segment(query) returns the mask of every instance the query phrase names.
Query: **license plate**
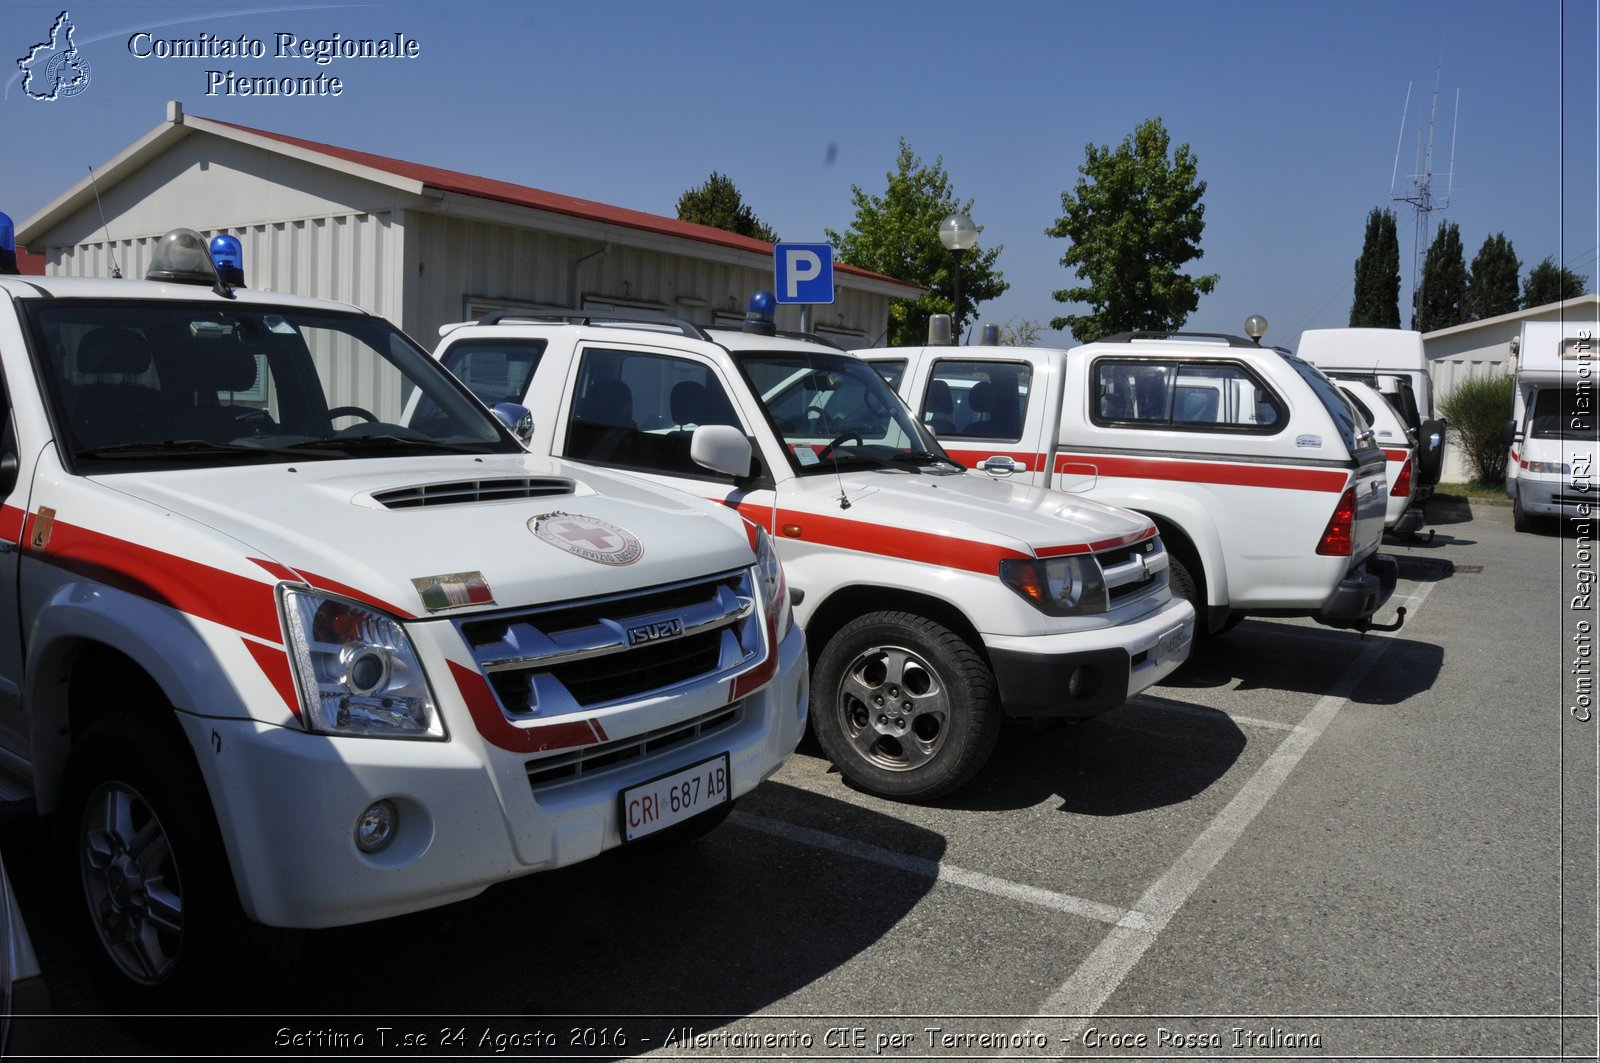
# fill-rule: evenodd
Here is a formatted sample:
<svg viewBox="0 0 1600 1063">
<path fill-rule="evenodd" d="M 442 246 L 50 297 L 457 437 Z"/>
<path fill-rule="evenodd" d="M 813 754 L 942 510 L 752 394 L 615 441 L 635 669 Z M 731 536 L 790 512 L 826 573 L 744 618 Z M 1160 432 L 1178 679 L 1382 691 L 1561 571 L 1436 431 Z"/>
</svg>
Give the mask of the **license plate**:
<svg viewBox="0 0 1600 1063">
<path fill-rule="evenodd" d="M 623 790 L 620 795 L 622 837 L 624 841 L 633 841 L 672 826 L 710 808 L 727 802 L 730 798 L 729 755 L 725 753 L 642 784 Z"/>
<path fill-rule="evenodd" d="M 1180 626 L 1162 634 L 1159 638 L 1153 654 L 1153 659 L 1157 663 L 1170 659 L 1178 653 L 1188 642 L 1188 632 L 1186 626 Z"/>
</svg>

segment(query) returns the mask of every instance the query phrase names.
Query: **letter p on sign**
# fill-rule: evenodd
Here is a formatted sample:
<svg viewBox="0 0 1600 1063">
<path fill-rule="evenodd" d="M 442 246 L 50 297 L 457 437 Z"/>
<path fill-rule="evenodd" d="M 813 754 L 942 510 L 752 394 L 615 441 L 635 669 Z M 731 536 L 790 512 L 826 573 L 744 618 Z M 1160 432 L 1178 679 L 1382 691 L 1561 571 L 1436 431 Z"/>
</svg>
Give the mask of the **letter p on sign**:
<svg viewBox="0 0 1600 1063">
<path fill-rule="evenodd" d="M 774 246 L 775 296 L 779 303 L 834 303 L 833 278 L 833 248 L 827 244 L 780 244 Z"/>
</svg>

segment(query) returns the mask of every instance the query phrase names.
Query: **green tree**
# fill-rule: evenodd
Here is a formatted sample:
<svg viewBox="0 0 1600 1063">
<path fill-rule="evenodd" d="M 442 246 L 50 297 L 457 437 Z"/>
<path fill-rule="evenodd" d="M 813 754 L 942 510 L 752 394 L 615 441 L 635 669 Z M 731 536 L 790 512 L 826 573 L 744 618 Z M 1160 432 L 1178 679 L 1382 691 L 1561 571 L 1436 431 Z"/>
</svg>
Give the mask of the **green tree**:
<svg viewBox="0 0 1600 1063">
<path fill-rule="evenodd" d="M 1472 262 L 1466 288 L 1466 311 L 1468 320 L 1478 320 L 1513 312 L 1519 308 L 1518 278 L 1521 266 L 1512 245 L 1501 232 L 1487 238 Z"/>
<path fill-rule="evenodd" d="M 1467 284 L 1466 266 L 1458 226 L 1447 221 L 1440 228 L 1424 259 L 1420 286 L 1413 298 L 1413 329 L 1420 332 L 1428 332 L 1461 324 L 1468 320 L 1464 308 Z"/>
<path fill-rule="evenodd" d="M 750 207 L 744 203 L 741 195 L 731 179 L 719 172 L 713 171 L 707 181 L 701 186 L 687 190 L 680 195 L 677 204 L 677 219 L 713 226 L 724 230 L 774 243 L 780 238 L 769 226 L 757 218 Z"/>
<path fill-rule="evenodd" d="M 1354 293 L 1349 322 L 1350 327 L 1399 328 L 1401 322 L 1399 308 L 1400 274 L 1399 269 L 1399 245 L 1395 215 L 1391 210 L 1375 208 L 1369 213 L 1361 254 L 1355 263 Z"/>
<path fill-rule="evenodd" d="M 883 196 L 869 195 L 856 185 L 851 185 L 856 217 L 844 234 L 825 228 L 825 234 L 843 262 L 928 288 L 927 293 L 917 300 L 893 300 L 889 306 L 888 344 L 925 344 L 929 317 L 936 313 L 954 314 L 955 257 L 941 243 L 938 233 L 939 223 L 952 212 L 971 213 L 973 200 L 957 201 L 940 157 L 929 167 L 900 138 L 895 171 L 886 173 L 887 187 Z M 969 249 L 960 260 L 961 321 L 956 323 L 959 333 L 966 335 L 965 322 L 976 320 L 978 304 L 999 297 L 1009 286 L 995 265 L 1002 246 Z"/>
<path fill-rule="evenodd" d="M 1540 306 L 1584 294 L 1587 278 L 1565 267 L 1557 266 L 1553 259 L 1548 257 L 1531 269 L 1524 285 L 1521 306 L 1525 309 Z"/>
<path fill-rule="evenodd" d="M 1061 195 L 1063 214 L 1045 234 L 1072 241 L 1060 262 L 1087 284 L 1054 292 L 1054 299 L 1062 303 L 1087 302 L 1093 312 L 1052 318 L 1051 329 L 1068 328 L 1083 343 L 1123 330 L 1172 330 L 1180 327 L 1197 306 L 1199 295 L 1212 292 L 1219 278 L 1215 273 L 1191 278 L 1179 268 L 1204 254 L 1198 244 L 1204 227 L 1202 198 L 1207 184 L 1197 179 L 1197 158 L 1186 143 L 1171 151 L 1169 135 L 1159 117 L 1145 120 L 1114 149 L 1089 143 L 1075 188 Z"/>
</svg>

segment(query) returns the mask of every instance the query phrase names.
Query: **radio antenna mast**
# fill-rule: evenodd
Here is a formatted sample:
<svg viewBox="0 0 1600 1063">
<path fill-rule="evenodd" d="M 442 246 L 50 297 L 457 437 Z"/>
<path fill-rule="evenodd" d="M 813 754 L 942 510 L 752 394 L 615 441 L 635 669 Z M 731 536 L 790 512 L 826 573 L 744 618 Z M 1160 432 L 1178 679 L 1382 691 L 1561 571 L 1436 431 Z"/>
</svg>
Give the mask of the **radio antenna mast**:
<svg viewBox="0 0 1600 1063">
<path fill-rule="evenodd" d="M 1424 284 L 1419 263 L 1430 241 L 1431 213 L 1449 208 L 1453 187 L 1456 129 L 1459 117 L 1460 89 L 1456 90 L 1455 113 L 1452 124 L 1449 170 L 1442 174 L 1434 173 L 1435 130 L 1440 77 L 1442 73 L 1443 50 L 1441 48 L 1425 143 L 1420 125 L 1417 131 L 1416 161 L 1413 171 L 1409 176 L 1410 187 L 1405 193 L 1398 190 L 1398 164 L 1413 83 L 1409 82 L 1391 179 L 1391 200 L 1411 204 L 1414 214 L 1414 240 L 1412 278 L 1413 323 L 1419 305 Z M 1435 180 L 1443 178 L 1446 185 L 1443 197 L 1436 197 L 1434 192 Z"/>
</svg>

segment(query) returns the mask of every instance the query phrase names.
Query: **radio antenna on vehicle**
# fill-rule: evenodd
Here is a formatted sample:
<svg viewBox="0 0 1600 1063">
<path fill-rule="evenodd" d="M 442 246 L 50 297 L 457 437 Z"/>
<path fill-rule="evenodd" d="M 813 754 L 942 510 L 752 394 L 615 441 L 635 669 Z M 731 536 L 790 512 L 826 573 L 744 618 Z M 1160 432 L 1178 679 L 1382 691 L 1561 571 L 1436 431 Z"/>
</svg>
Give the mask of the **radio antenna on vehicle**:
<svg viewBox="0 0 1600 1063">
<path fill-rule="evenodd" d="M 111 261 L 113 279 L 122 279 L 122 273 L 116 260 L 114 248 L 109 231 L 92 165 L 88 167 L 92 186 L 105 233 L 108 255 Z"/>
</svg>

